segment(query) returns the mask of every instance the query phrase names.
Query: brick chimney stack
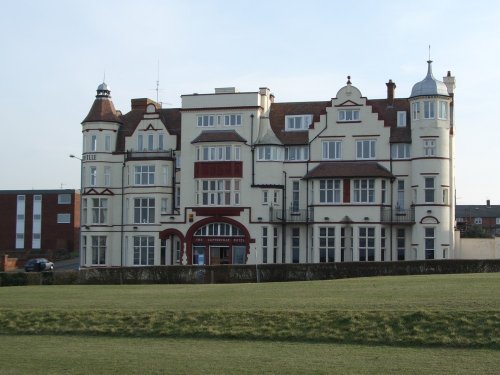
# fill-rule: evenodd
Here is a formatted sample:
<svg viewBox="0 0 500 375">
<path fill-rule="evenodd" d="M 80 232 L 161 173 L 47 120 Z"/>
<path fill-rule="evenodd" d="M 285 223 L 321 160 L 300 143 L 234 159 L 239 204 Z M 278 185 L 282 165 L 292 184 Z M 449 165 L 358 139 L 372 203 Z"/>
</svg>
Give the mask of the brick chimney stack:
<svg viewBox="0 0 500 375">
<path fill-rule="evenodd" d="M 396 85 L 391 78 L 387 84 L 386 82 L 387 90 L 387 96 L 388 104 L 389 106 L 393 106 L 394 100 L 394 94 L 396 86 Z"/>
</svg>

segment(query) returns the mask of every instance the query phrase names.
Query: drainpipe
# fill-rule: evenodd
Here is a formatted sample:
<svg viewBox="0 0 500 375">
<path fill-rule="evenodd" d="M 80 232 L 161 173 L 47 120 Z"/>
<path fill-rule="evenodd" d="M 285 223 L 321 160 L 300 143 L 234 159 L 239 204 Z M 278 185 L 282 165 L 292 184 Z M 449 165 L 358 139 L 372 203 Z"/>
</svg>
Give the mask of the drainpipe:
<svg viewBox="0 0 500 375">
<path fill-rule="evenodd" d="M 124 211 L 125 213 L 124 204 L 124 188 L 125 170 L 125 166 L 126 154 L 124 154 L 124 160 L 122 165 L 121 198 L 121 226 L 120 245 L 121 252 L 120 261 L 120 267 L 123 268 L 123 256 L 124 248 L 123 250 L 124 234 Z M 120 284 L 123 284 L 123 281 L 122 272 L 120 272 Z"/>
<path fill-rule="evenodd" d="M 391 176 L 390 183 L 390 239 L 389 243 L 390 255 L 390 259 L 392 262 L 393 258 L 393 191 L 394 186 L 393 186 L 395 178 Z M 392 176 L 393 169 L 393 165 L 392 152 L 390 155 L 390 172 Z"/>
<path fill-rule="evenodd" d="M 172 182 L 172 197 L 171 212 L 172 216 L 174 213 L 176 198 L 176 158 L 173 149 L 171 149 L 172 159 L 173 157 L 173 161 Z"/>
<path fill-rule="evenodd" d="M 255 184 L 255 147 L 253 142 L 254 134 L 253 136 L 254 128 L 254 114 L 252 114 L 250 115 L 251 119 L 251 138 L 250 142 L 251 150 L 252 173 L 252 186 L 256 185 Z"/>
<path fill-rule="evenodd" d="M 283 189 L 282 204 L 282 261 L 283 259 L 283 255 L 285 255 L 285 264 L 286 262 L 286 221 L 287 223 L 286 216 L 286 201 L 287 179 L 287 175 L 286 171 L 283 171 L 284 176 L 285 180 Z"/>
</svg>

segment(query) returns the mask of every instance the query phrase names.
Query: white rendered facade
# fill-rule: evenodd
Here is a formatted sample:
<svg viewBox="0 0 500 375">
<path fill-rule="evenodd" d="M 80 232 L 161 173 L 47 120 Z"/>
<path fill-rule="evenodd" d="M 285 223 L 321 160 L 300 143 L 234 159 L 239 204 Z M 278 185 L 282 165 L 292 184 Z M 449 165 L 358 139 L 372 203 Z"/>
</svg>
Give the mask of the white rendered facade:
<svg viewBox="0 0 500 375">
<path fill-rule="evenodd" d="M 386 99 L 368 100 L 349 82 L 328 102 L 277 103 L 267 87 L 254 92 L 238 92 L 233 88 L 216 89 L 215 93 L 183 95 L 181 109 L 164 109 L 149 99 L 133 99 L 130 113 L 122 114 L 114 109 L 107 85 L 100 84 L 95 102 L 83 123 L 82 188 L 82 266 L 135 266 L 185 264 L 212 264 L 419 260 L 453 258 L 454 220 L 453 133 L 453 100 L 454 78 L 449 75 L 441 82 L 433 79 L 430 61 L 427 78 L 415 85 L 410 98 L 394 99 L 395 84 L 389 80 Z"/>
</svg>

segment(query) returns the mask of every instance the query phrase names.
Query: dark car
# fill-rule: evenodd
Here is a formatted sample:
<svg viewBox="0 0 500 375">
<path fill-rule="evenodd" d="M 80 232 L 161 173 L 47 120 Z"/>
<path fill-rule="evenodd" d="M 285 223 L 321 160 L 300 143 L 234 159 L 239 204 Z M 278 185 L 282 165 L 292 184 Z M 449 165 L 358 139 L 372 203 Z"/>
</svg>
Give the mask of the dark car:
<svg viewBox="0 0 500 375">
<path fill-rule="evenodd" d="M 25 264 L 25 271 L 28 272 L 36 272 L 52 270 L 54 269 L 54 265 L 53 262 L 51 262 L 44 258 L 35 258 L 28 260 Z"/>
</svg>

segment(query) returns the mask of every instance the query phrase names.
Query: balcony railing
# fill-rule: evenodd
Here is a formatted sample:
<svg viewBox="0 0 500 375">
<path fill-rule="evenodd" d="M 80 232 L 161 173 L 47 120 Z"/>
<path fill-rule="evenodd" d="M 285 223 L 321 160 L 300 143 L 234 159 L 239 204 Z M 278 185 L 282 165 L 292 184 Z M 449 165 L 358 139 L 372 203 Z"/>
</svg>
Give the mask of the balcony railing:
<svg viewBox="0 0 500 375">
<path fill-rule="evenodd" d="M 402 224 L 411 224 L 415 223 L 415 212 L 414 208 L 406 209 L 395 208 L 381 207 L 381 222 L 387 223 Z"/>
<path fill-rule="evenodd" d="M 313 220 L 313 208 L 305 209 L 300 209 L 296 210 L 288 209 L 283 210 L 279 208 L 275 208 L 271 207 L 270 210 L 270 222 L 281 222 L 300 223 L 304 223 Z"/>
<path fill-rule="evenodd" d="M 128 150 L 126 153 L 126 160 L 137 160 L 150 159 L 173 158 L 174 154 L 172 150 L 163 150 L 141 151 L 136 151 Z"/>
</svg>

